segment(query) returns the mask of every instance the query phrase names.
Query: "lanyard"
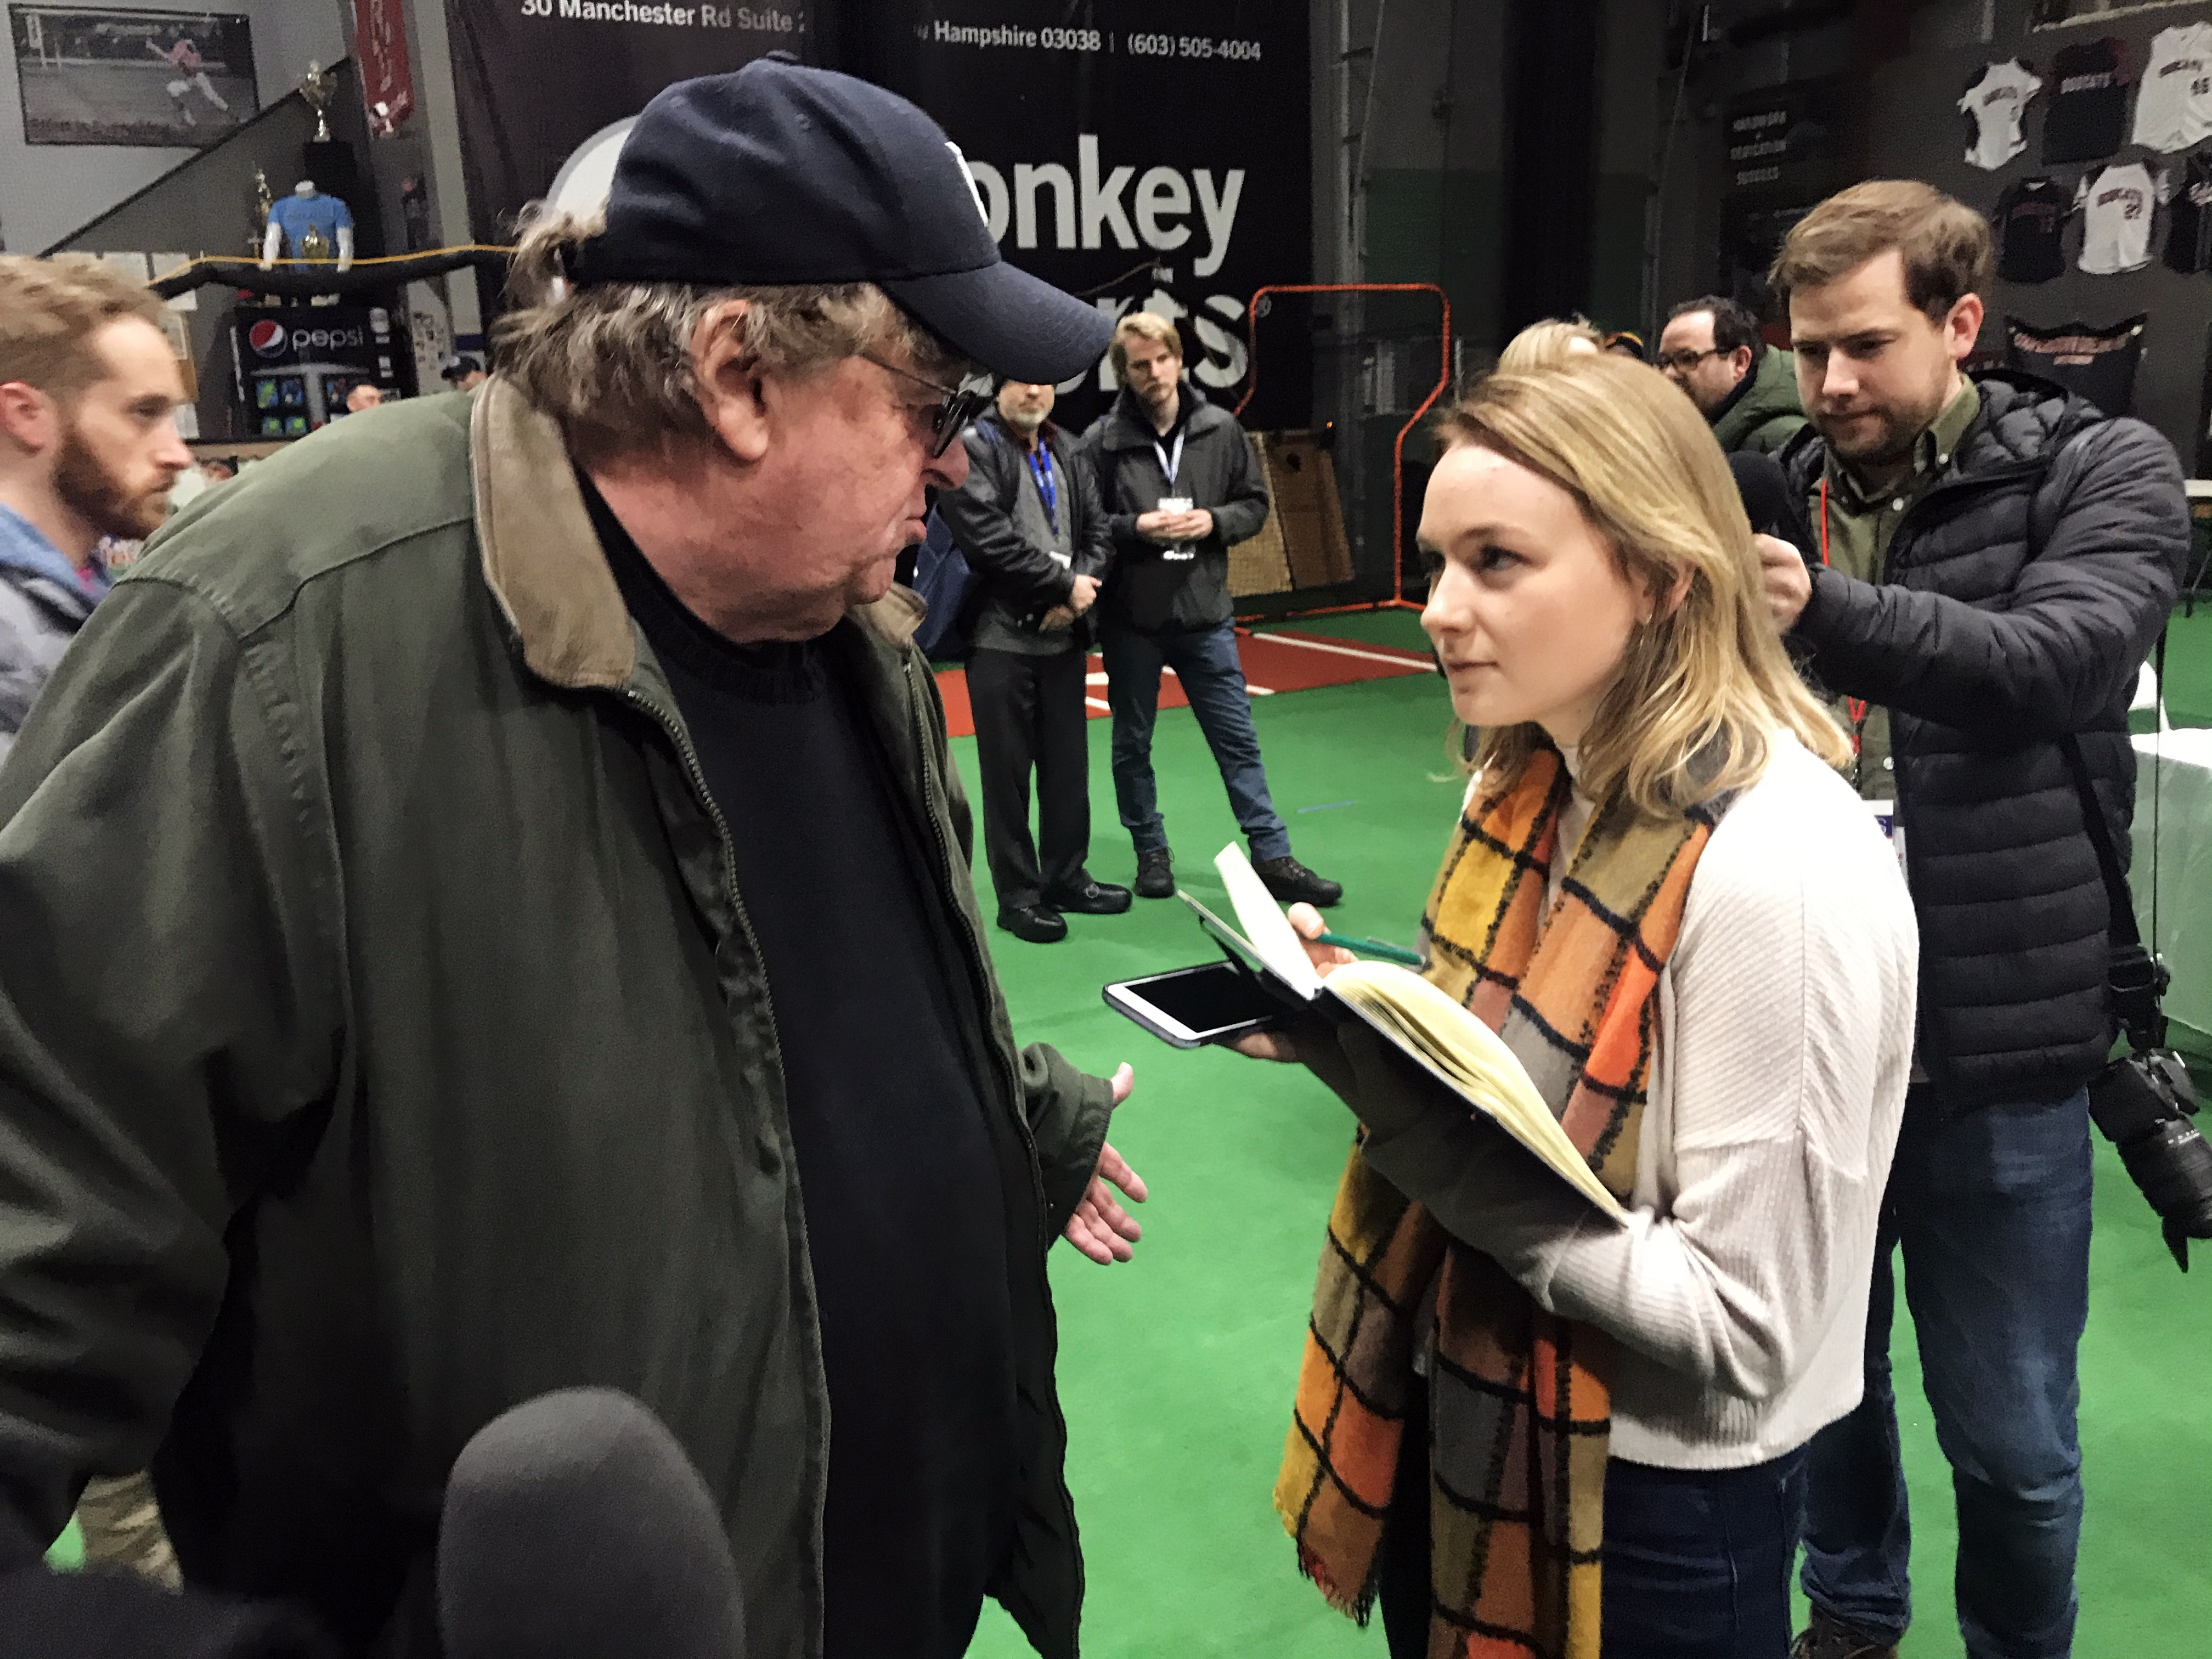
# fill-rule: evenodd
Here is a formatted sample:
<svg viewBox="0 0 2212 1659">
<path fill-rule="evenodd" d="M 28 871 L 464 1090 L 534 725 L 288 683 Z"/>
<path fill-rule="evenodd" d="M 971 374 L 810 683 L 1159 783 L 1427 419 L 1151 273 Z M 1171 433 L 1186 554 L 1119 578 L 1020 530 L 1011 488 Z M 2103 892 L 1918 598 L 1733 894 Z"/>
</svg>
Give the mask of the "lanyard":
<svg viewBox="0 0 2212 1659">
<path fill-rule="evenodd" d="M 1026 459 L 1053 532 L 1056 537 L 1059 532 L 1057 513 L 1057 493 L 1050 453 L 1040 439 L 1036 450 L 1028 453 Z"/>
<path fill-rule="evenodd" d="M 1820 482 L 1820 556 L 1824 568 L 1829 566 L 1829 495 L 1828 483 L 1824 474 Z M 1844 703 L 1852 722 L 1851 745 L 1855 755 L 1861 746 L 1861 732 L 1868 711 L 1868 702 L 1863 699 L 1845 697 Z"/>
<path fill-rule="evenodd" d="M 1175 483 L 1183 452 L 1186 432 L 1179 430 L 1176 435 L 1172 453 L 1155 438 L 1153 447 L 1167 484 L 1171 486 Z"/>
</svg>

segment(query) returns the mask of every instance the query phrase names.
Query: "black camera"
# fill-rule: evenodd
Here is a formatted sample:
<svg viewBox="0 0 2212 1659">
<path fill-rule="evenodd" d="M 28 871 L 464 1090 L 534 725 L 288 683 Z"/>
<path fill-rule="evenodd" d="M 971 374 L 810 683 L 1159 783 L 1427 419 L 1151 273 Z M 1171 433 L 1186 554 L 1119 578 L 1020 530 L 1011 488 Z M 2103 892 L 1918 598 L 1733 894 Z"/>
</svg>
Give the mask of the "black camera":
<svg viewBox="0 0 2212 1659">
<path fill-rule="evenodd" d="M 2192 1121 L 2199 1108 L 2195 1089 L 2181 1056 L 2171 1049 L 2152 1048 L 2111 1061 L 2088 1085 L 2090 1112 L 2100 1130 L 2116 1146 L 2131 1178 L 2161 1219 L 2164 1239 L 2183 1271 L 2188 1271 L 2188 1239 L 2212 1239 L 2212 1149 Z"/>
</svg>

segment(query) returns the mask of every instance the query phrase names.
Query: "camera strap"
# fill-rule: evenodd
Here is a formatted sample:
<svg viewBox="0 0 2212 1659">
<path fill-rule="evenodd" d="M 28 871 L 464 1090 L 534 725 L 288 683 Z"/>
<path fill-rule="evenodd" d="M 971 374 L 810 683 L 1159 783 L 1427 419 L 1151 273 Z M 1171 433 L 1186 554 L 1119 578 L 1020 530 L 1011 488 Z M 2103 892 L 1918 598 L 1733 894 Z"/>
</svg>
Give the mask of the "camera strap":
<svg viewBox="0 0 2212 1659">
<path fill-rule="evenodd" d="M 2165 986 L 2165 972 L 2156 957 L 2143 945 L 2135 916 L 2132 897 L 2112 836 L 2106 815 L 2097 798 L 2077 735 L 2067 733 L 2060 744 L 2081 801 L 2085 827 L 2095 851 L 2110 907 L 2108 974 L 2116 1011 L 2133 1047 L 2139 1051 L 2163 1048 L 2166 1026 L 2159 1000 Z"/>
</svg>

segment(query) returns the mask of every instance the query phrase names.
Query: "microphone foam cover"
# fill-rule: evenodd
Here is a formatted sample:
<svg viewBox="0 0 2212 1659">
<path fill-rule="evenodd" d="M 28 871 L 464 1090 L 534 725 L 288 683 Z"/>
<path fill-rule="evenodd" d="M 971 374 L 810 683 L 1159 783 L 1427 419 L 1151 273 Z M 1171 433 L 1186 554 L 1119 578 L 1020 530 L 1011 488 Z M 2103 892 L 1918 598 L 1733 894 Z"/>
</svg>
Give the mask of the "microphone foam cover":
<svg viewBox="0 0 2212 1659">
<path fill-rule="evenodd" d="M 471 1438 L 453 1468 L 445 1500 L 437 1562 L 440 1626 L 449 1659 L 744 1659 L 742 1594 L 721 1517 L 702 1478 L 668 1430 L 641 1403 L 613 1390 L 579 1389 L 541 1395 L 505 1413 Z"/>
</svg>

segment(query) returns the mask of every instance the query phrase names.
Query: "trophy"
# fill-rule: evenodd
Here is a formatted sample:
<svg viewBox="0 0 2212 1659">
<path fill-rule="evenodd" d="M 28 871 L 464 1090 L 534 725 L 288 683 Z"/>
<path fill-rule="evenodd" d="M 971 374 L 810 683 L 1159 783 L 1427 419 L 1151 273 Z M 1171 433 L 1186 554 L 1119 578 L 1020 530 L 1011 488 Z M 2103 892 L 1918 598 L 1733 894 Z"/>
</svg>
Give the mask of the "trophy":
<svg viewBox="0 0 2212 1659">
<path fill-rule="evenodd" d="M 301 234 L 297 255 L 302 261 L 313 262 L 328 260 L 331 255 L 331 241 L 319 230 L 311 227 Z"/>
<path fill-rule="evenodd" d="M 337 77 L 312 58 L 299 88 L 302 98 L 316 115 L 317 125 L 311 142 L 320 143 L 331 142 L 332 135 L 328 124 L 328 112 L 337 93 Z"/>
<path fill-rule="evenodd" d="M 253 204 L 251 216 L 252 229 L 249 238 L 247 254 L 249 260 L 258 262 L 262 257 L 268 221 L 273 200 L 273 195 L 264 169 L 258 166 L 254 169 Z M 277 303 L 271 296 L 241 289 L 240 295 L 240 305 L 265 306 Z"/>
</svg>

